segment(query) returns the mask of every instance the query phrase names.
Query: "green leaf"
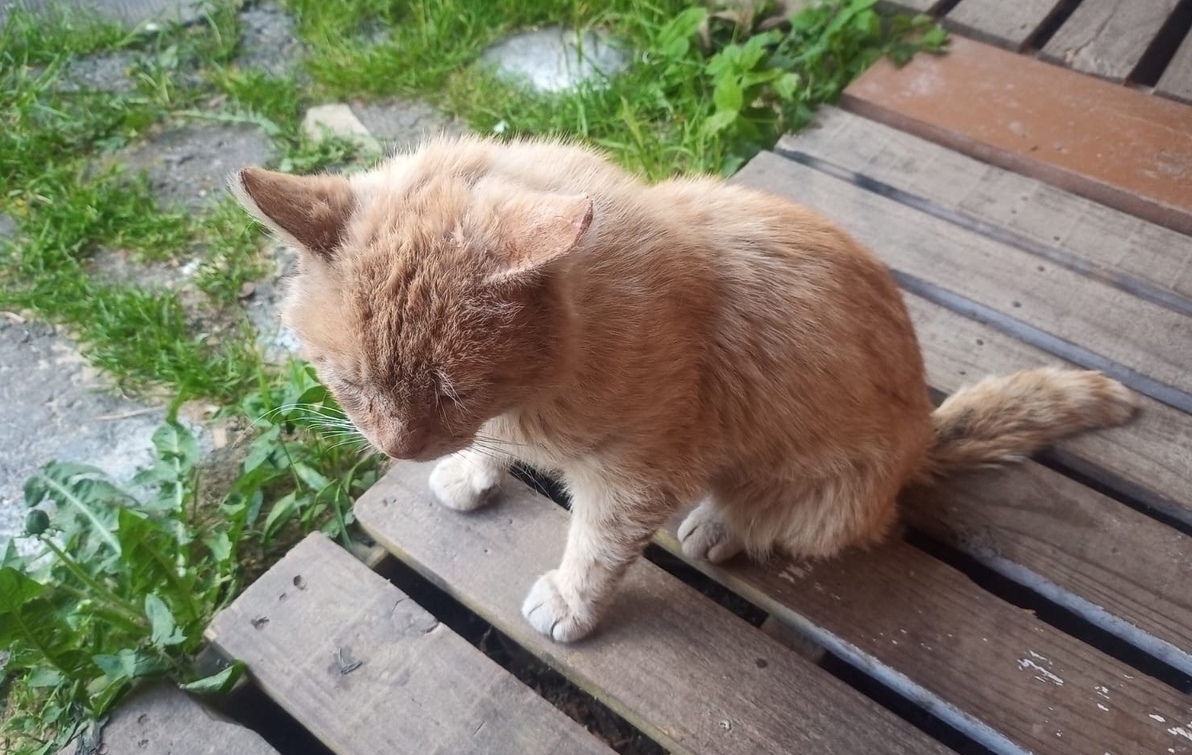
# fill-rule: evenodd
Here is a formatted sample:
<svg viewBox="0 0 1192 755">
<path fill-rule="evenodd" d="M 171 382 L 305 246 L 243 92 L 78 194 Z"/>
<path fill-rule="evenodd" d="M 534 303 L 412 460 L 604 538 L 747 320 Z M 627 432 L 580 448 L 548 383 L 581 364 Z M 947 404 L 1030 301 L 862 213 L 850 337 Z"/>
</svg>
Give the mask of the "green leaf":
<svg viewBox="0 0 1192 755">
<path fill-rule="evenodd" d="M 743 94 L 738 78 L 726 76 L 718 80 L 713 95 L 713 101 L 719 114 L 723 112 L 738 113 L 743 107 Z"/>
<path fill-rule="evenodd" d="M 948 35 L 946 30 L 942 27 L 937 25 L 928 30 L 923 36 L 922 41 L 924 46 L 930 49 L 937 50 L 942 48 L 948 42 Z"/>
<path fill-rule="evenodd" d="M 317 492 L 323 490 L 332 484 L 330 480 L 319 472 L 305 463 L 298 462 L 293 465 L 293 470 L 303 482 Z"/>
<path fill-rule="evenodd" d="M 269 542 L 281 528 L 293 518 L 299 507 L 299 502 L 295 492 L 291 491 L 273 504 L 262 527 L 262 542 Z"/>
<path fill-rule="evenodd" d="M 215 674 L 190 682 L 179 685 L 181 689 L 198 694 L 223 694 L 229 692 L 245 671 L 245 665 L 239 661 L 235 661 L 225 669 Z"/>
<path fill-rule="evenodd" d="M 792 73 L 785 73 L 775 80 L 772 85 L 775 92 L 781 100 L 789 100 L 793 98 L 800 84 L 801 80 L 798 74 Z"/>
<path fill-rule="evenodd" d="M 151 593 L 145 596 L 145 613 L 150 622 L 151 632 L 150 642 L 155 646 L 162 647 L 179 644 L 186 639 L 184 634 L 178 629 L 173 615 L 166 603 L 155 594 Z"/>
<path fill-rule="evenodd" d="M 738 117 L 739 113 L 735 111 L 724 111 L 723 110 L 715 113 L 704 121 L 703 125 L 704 131 L 710 135 L 718 133 L 726 129 L 734 123 Z"/>
</svg>

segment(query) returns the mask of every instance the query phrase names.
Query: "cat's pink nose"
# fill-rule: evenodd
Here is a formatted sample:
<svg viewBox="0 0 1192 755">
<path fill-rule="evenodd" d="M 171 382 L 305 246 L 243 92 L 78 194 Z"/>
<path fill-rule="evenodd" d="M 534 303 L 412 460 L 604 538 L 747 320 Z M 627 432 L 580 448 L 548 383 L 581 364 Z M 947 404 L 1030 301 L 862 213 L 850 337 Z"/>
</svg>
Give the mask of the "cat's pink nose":
<svg viewBox="0 0 1192 755">
<path fill-rule="evenodd" d="M 409 460 L 417 458 L 427 447 L 429 438 L 426 432 L 417 431 L 405 433 L 399 436 L 388 439 L 382 448 L 388 456 L 398 459 Z"/>
</svg>

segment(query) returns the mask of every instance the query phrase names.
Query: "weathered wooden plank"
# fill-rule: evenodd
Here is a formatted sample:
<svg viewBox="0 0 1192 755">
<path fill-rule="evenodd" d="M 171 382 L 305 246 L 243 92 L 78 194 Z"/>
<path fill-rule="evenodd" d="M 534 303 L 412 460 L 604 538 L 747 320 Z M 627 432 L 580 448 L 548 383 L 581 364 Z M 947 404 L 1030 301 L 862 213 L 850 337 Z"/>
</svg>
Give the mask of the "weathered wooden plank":
<svg viewBox="0 0 1192 755">
<path fill-rule="evenodd" d="M 1126 81 L 1180 0 L 1083 0 L 1072 14 L 1043 48 L 1042 55 L 1047 60 L 1120 83 Z"/>
<path fill-rule="evenodd" d="M 943 482 L 929 490 L 908 491 L 903 500 L 904 517 L 913 526 L 951 544 L 1009 578 L 1027 586 L 1187 674 L 1192 674 L 1192 547 L 1192 538 L 1107 498 L 1039 464 L 1029 462 L 1012 468 L 970 473 Z"/>
<path fill-rule="evenodd" d="M 1014 50 L 1021 50 L 1040 28 L 1059 8 L 1062 0 L 962 0 L 944 18 L 946 25 L 953 30 L 967 36 Z"/>
<path fill-rule="evenodd" d="M 1155 88 L 1156 93 L 1185 103 L 1192 104 L 1192 32 L 1185 38 L 1164 71 Z"/>
<path fill-rule="evenodd" d="M 1023 175 L 989 165 L 916 136 L 830 106 L 818 111 L 814 125 L 779 141 L 775 151 L 801 159 L 805 154 L 839 169 L 860 175 L 856 180 L 871 179 L 913 197 L 899 201 L 927 200 L 929 207 L 919 203 L 919 208 L 963 223 L 970 219 L 982 224 L 991 224 L 1037 255 L 1084 272 L 1181 311 L 1192 312 L 1192 238 Z"/>
<path fill-rule="evenodd" d="M 450 511 L 434 502 L 427 484 L 431 464 L 398 463 L 355 506 L 358 520 L 375 540 L 666 747 L 675 753 L 874 753 L 879 752 L 940 753 L 946 750 L 822 671 L 649 563 L 639 561 L 631 569 L 596 634 L 574 645 L 559 645 L 536 633 L 520 615 L 520 602 L 538 574 L 556 565 L 565 541 L 568 514 L 519 483 L 508 484 L 499 503 L 468 515 Z"/>
<path fill-rule="evenodd" d="M 965 734 L 998 753 L 1052 752 L 1075 753 L 1192 751 L 1192 744 L 1169 732 L 1170 722 L 1192 717 L 1192 699 L 1073 638 L 974 586 L 966 575 L 900 541 L 892 541 L 866 552 L 851 551 L 834 560 L 794 564 L 779 560 L 762 566 L 739 559 L 721 567 L 694 560 L 692 565 L 753 602 L 850 663 L 892 686 Z M 666 550 L 683 557 L 672 527 L 657 538 Z"/>
<path fill-rule="evenodd" d="M 953 38 L 946 56 L 919 55 L 901 69 L 881 60 L 848 87 L 842 98 L 845 108 L 986 161 L 1039 179 L 1179 231 L 1192 235 L 1192 194 L 1187 188 L 1192 175 L 1192 108 L 960 37 Z"/>
<path fill-rule="evenodd" d="M 1116 364 L 1105 367 L 1108 373 L 1118 369 L 1122 377 L 1138 390 L 1163 398 L 1162 386 L 1153 386 L 1147 377 L 1178 390 L 1171 402 L 1191 405 L 1192 375 L 1192 319 L 1129 295 L 1123 291 L 1058 266 L 1041 265 L 1034 256 L 919 211 L 875 193 L 771 153 L 761 153 L 738 176 L 743 183 L 776 192 L 815 209 L 836 220 L 897 271 L 911 275 L 1078 346 L 1093 356 L 1100 355 Z"/>
<path fill-rule="evenodd" d="M 212 712 L 172 685 L 162 683 L 147 689 L 121 704 L 110 716 L 91 752 L 104 753 L 167 753 L 174 755 L 277 755 L 277 751 L 257 734 Z M 83 752 L 71 744 L 63 753 Z"/>
<path fill-rule="evenodd" d="M 317 532 L 302 541 L 212 622 L 206 636 L 225 655 L 243 660 L 259 686 L 336 753 L 450 753 L 503 754 L 610 753 L 609 749 L 383 579 Z"/>
</svg>

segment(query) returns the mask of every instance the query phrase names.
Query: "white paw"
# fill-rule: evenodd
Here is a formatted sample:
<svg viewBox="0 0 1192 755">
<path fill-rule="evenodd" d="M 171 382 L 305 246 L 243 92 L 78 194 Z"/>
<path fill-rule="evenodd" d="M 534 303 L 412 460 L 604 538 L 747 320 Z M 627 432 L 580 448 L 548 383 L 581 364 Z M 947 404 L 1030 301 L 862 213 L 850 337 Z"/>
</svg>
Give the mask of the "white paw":
<svg viewBox="0 0 1192 755">
<path fill-rule="evenodd" d="M 522 607 L 522 613 L 536 630 L 558 642 L 570 642 L 581 638 L 589 633 L 595 626 L 597 619 L 594 611 L 577 599 L 569 601 L 563 597 L 558 586 L 558 570 L 553 570 L 541 576 L 532 587 Z"/>
<path fill-rule="evenodd" d="M 714 506 L 702 504 L 691 512 L 681 524 L 677 534 L 682 546 L 683 553 L 690 558 L 705 559 L 713 563 L 725 561 L 743 550 L 743 545 L 732 530 L 721 518 Z"/>
<path fill-rule="evenodd" d="M 481 465 L 478 461 L 468 456 L 464 452 L 444 458 L 436 466 L 429 477 L 429 485 L 436 498 L 446 507 L 460 511 L 470 511 L 478 508 L 489 502 L 499 488 L 505 471 Z"/>
</svg>

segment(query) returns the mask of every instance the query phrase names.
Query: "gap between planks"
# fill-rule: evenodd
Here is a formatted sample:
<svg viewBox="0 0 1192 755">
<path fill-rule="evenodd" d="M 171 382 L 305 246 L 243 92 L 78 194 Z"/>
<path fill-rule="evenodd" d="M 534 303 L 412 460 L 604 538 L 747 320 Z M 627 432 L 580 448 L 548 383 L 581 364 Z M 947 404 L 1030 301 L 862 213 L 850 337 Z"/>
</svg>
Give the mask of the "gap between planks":
<svg viewBox="0 0 1192 755">
<path fill-rule="evenodd" d="M 520 614 L 521 600 L 539 574 L 556 566 L 566 538 L 567 513 L 518 482 L 508 481 L 498 504 L 467 514 L 450 511 L 434 502 L 426 483 L 432 464 L 399 463 L 356 504 L 357 519 L 368 533 L 404 562 L 672 752 L 735 755 L 742 752 L 899 753 L 944 753 L 945 749 L 888 712 L 647 561 L 639 560 L 631 567 L 597 633 L 578 643 L 562 646 L 536 633 Z"/>
</svg>

